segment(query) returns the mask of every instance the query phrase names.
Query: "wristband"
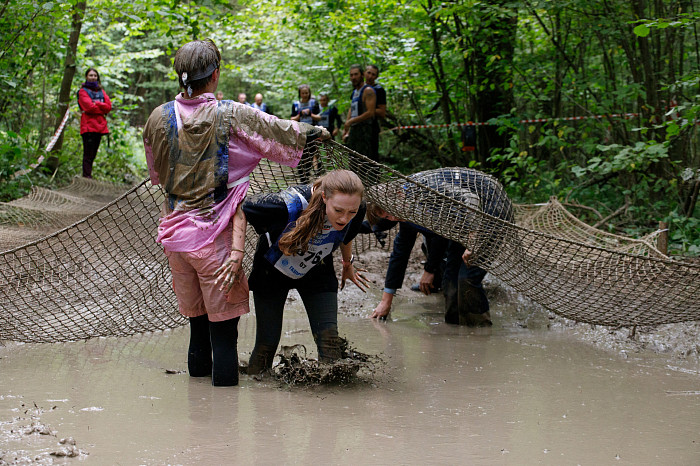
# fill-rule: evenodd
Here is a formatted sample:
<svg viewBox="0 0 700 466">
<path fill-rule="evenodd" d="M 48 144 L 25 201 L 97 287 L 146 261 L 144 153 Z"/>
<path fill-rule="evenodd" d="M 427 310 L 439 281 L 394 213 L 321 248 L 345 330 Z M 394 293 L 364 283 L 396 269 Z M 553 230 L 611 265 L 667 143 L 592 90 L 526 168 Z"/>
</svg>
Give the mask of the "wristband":
<svg viewBox="0 0 700 466">
<path fill-rule="evenodd" d="M 351 257 L 349 261 L 345 261 L 344 259 L 341 259 L 344 266 L 352 264 L 354 261 L 354 254 L 351 254 Z"/>
</svg>

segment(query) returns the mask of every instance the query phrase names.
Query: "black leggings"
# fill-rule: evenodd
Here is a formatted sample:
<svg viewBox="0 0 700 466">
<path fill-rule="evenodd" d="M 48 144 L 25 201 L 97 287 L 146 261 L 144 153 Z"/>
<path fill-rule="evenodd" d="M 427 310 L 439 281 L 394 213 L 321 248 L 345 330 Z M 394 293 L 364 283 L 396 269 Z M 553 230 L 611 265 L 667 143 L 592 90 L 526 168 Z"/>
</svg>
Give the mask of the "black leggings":
<svg viewBox="0 0 700 466">
<path fill-rule="evenodd" d="M 80 134 L 83 140 L 83 147 L 84 151 L 83 154 L 82 169 L 83 171 L 82 176 L 88 178 L 92 178 L 92 167 L 100 145 L 102 134 L 94 132 L 88 132 Z"/>
<path fill-rule="evenodd" d="M 256 317 L 256 341 L 251 357 L 249 367 L 250 373 L 257 373 L 262 370 L 270 368 L 281 337 L 284 307 L 289 289 L 272 287 L 263 291 L 253 291 Z M 303 290 L 298 290 L 304 304 L 309 320 L 313 337 L 319 353 L 319 361 L 329 361 L 341 357 L 337 353 L 337 323 L 337 292 L 324 292 Z"/>
</svg>

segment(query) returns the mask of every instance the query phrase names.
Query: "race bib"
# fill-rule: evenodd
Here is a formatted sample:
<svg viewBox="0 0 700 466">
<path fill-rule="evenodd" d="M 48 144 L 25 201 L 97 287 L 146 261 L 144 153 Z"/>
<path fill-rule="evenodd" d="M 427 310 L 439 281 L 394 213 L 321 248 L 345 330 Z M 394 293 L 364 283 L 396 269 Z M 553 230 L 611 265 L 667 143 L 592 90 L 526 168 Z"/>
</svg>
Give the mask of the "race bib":
<svg viewBox="0 0 700 466">
<path fill-rule="evenodd" d="M 285 275 L 291 278 L 296 279 L 303 277 L 312 268 L 323 260 L 327 256 L 331 254 L 340 232 L 334 230 L 327 220 L 322 231 L 310 241 L 307 252 L 301 255 L 295 255 L 289 256 L 281 255 L 273 265 L 278 270 Z"/>
</svg>

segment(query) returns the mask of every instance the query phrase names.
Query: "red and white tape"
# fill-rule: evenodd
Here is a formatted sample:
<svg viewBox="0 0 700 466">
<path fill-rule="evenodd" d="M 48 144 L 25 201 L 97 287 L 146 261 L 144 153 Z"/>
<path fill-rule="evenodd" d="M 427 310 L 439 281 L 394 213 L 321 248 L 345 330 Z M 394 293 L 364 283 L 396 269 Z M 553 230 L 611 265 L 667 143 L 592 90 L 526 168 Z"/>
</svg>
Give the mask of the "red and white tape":
<svg viewBox="0 0 700 466">
<path fill-rule="evenodd" d="M 600 115 L 552 118 L 524 119 L 517 122 L 521 124 L 549 122 L 552 121 L 571 121 L 589 119 L 618 118 L 623 118 L 628 119 L 633 118 L 639 115 L 638 113 L 623 113 L 619 114 Z M 483 122 L 470 122 L 434 125 L 414 125 L 400 126 L 389 129 L 388 131 L 391 131 L 403 129 L 413 129 L 434 128 L 449 127 L 472 126 L 481 126 L 494 125 L 493 123 Z"/>
<path fill-rule="evenodd" d="M 49 142 L 45 150 L 46 152 L 50 152 L 54 147 L 67 123 L 70 111 L 70 107 L 68 107 L 62 120 L 60 124 L 55 133 Z"/>
</svg>

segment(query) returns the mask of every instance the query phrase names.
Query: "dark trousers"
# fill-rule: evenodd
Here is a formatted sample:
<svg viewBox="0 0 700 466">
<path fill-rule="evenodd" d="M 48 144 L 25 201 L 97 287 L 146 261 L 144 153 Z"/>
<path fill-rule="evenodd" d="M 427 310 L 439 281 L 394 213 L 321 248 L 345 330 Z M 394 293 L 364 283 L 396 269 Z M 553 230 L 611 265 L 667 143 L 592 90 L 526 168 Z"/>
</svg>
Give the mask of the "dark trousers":
<svg viewBox="0 0 700 466">
<path fill-rule="evenodd" d="M 88 132 L 81 134 L 83 141 L 83 149 L 82 172 L 83 170 L 82 176 L 88 178 L 92 178 L 92 167 L 100 145 L 102 134 L 94 132 Z"/>
<path fill-rule="evenodd" d="M 256 342 L 250 359 L 248 373 L 256 374 L 271 367 L 281 337 L 284 307 L 289 289 L 276 287 L 272 283 L 269 288 L 263 291 L 257 290 L 253 291 L 256 317 Z M 340 357 L 337 338 L 337 292 L 319 292 L 302 289 L 298 291 L 305 306 L 313 337 L 316 343 L 319 355 L 319 361 L 329 362 Z"/>
<path fill-rule="evenodd" d="M 482 314 L 489 311 L 489 303 L 482 282 L 487 272 L 483 269 L 475 266 L 468 266 L 463 262 L 462 257 L 465 247 L 458 243 L 451 240 L 447 250 L 447 261 L 443 281 L 443 287 L 445 298 L 445 319 L 446 323 L 459 324 L 465 321 L 467 314 Z"/>
</svg>

